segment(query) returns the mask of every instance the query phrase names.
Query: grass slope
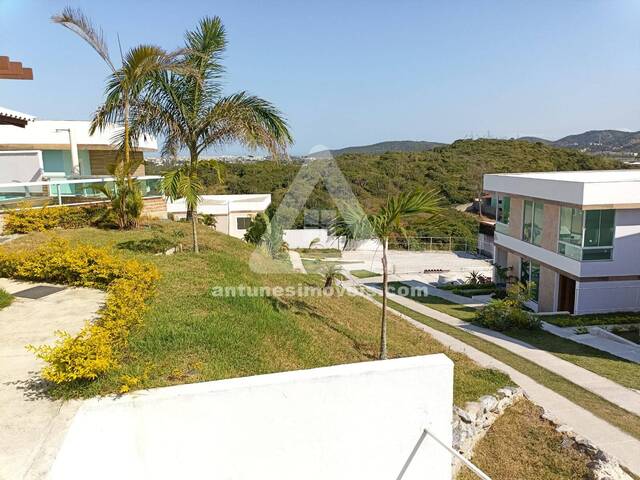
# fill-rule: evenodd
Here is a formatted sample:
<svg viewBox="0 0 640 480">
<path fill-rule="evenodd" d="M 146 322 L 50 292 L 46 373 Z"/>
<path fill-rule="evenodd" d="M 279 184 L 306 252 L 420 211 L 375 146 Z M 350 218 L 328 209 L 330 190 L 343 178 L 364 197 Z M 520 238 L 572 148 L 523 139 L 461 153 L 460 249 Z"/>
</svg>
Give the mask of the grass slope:
<svg viewBox="0 0 640 480">
<path fill-rule="evenodd" d="M 590 458 L 570 446 L 563 446 L 561 434 L 557 432 L 551 423 L 541 418 L 542 410 L 527 400 L 522 400 L 506 411 L 492 426 L 485 437 L 481 439 L 474 450 L 472 461 L 489 476 L 495 479 L 576 480 L 588 477 L 589 470 L 586 466 Z M 466 469 L 462 469 L 456 480 L 477 480 L 476 475 Z M 523 452 L 535 452 L 535 455 L 523 455 Z"/>
<path fill-rule="evenodd" d="M 185 253 L 167 256 L 118 249 L 120 243 L 144 241 L 158 235 L 157 228 L 165 232 L 181 229 L 188 233 L 189 225 L 165 222 L 155 229 L 119 232 L 90 229 L 62 231 L 58 234 L 72 241 L 114 247 L 115 253 L 155 263 L 163 275 L 157 293 L 151 301 L 144 326 L 132 334 L 120 368 L 95 381 L 55 387 L 51 394 L 60 397 L 84 397 L 118 392 L 124 382 L 133 389 L 154 387 L 372 360 L 377 358 L 380 310 L 365 299 L 350 297 L 214 297 L 209 293 L 213 286 L 258 286 L 321 285 L 322 278 L 311 275 L 260 275 L 249 270 L 248 259 L 253 249 L 244 242 L 201 228 L 200 235 L 204 251 L 199 255 Z M 448 350 L 434 339 L 393 316 L 389 324 L 389 352 L 392 357 L 418 355 L 445 352 L 455 363 L 455 401 L 459 405 L 512 383 L 506 374 L 481 368 L 465 356 Z M 10 248 L 28 248 L 47 239 L 52 234 L 32 234 L 13 241 Z"/>
</svg>

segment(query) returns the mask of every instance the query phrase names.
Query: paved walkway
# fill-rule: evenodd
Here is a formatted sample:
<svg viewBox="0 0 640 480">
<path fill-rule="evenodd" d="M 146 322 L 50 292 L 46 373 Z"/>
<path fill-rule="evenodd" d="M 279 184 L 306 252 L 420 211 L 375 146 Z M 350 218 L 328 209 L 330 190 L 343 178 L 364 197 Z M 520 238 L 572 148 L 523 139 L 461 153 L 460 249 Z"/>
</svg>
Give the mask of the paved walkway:
<svg viewBox="0 0 640 480">
<path fill-rule="evenodd" d="M 38 299 L 16 298 L 10 306 L 0 310 L 0 480 L 44 478 L 64 433 L 80 402 L 53 402 L 44 396 L 42 390 L 43 386 L 37 375 L 43 364 L 30 352 L 25 349 L 25 345 L 51 343 L 54 339 L 54 331 L 61 329 L 72 332 L 79 330 L 85 321 L 93 316 L 104 301 L 104 293 L 97 290 L 78 288 L 66 288 Z M 20 292 L 37 284 L 0 279 L 0 287 L 12 293 Z"/>
<path fill-rule="evenodd" d="M 307 273 L 303 263 L 300 255 L 297 251 L 289 250 L 289 255 L 292 266 L 294 271 L 305 274 Z"/>
<path fill-rule="evenodd" d="M 631 345 L 622 343 L 605 338 L 601 336 L 590 334 L 578 334 L 574 333 L 575 327 L 569 328 L 564 328 L 553 325 L 543 321 L 543 329 L 553 334 L 572 341 L 583 344 L 633 362 L 640 363 L 640 345 Z"/>
<path fill-rule="evenodd" d="M 506 373 L 520 386 L 524 389 L 533 402 L 543 407 L 547 413 L 554 417 L 558 423 L 565 424 L 571 427 L 577 434 L 587 438 L 603 450 L 620 461 L 623 465 L 636 474 L 640 476 L 640 441 L 603 420 L 550 389 L 538 383 L 521 372 L 470 346 L 461 341 L 439 331 L 429 327 L 397 311 L 390 309 L 394 313 L 419 329 L 428 333 L 439 342 L 455 351 L 465 354 L 483 367 L 497 369 Z M 390 294 L 389 298 L 414 310 L 442 321 L 442 313 L 429 308 L 416 302 L 394 294 Z M 377 301 L 361 293 L 352 286 L 347 286 L 350 290 L 379 305 Z M 525 358 L 532 359 L 528 353 Z"/>
</svg>

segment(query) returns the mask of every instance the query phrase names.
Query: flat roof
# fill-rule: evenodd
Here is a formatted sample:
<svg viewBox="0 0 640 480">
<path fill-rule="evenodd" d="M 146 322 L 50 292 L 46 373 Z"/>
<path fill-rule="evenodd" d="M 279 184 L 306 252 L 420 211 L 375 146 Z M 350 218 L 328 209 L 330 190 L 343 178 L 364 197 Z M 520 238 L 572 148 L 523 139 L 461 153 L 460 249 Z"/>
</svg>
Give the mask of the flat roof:
<svg viewBox="0 0 640 480">
<path fill-rule="evenodd" d="M 640 169 L 622 169 L 616 170 L 541 172 L 494 174 L 484 175 L 484 189 L 487 191 L 545 200 L 587 208 L 640 208 Z"/>
<path fill-rule="evenodd" d="M 60 121 L 37 120 L 29 122 L 24 128 L 17 128 L 12 125 L 0 125 L 0 150 L 35 150 L 70 149 L 68 128 L 72 130 L 78 147 L 82 149 L 108 149 L 113 148 L 113 140 L 123 128 L 116 125 L 110 125 L 100 131 L 96 131 L 92 136 L 89 132 L 90 126 L 90 121 Z M 136 146 L 136 150 L 153 151 L 157 150 L 157 142 L 155 138 L 147 136 L 141 136 Z"/>
</svg>

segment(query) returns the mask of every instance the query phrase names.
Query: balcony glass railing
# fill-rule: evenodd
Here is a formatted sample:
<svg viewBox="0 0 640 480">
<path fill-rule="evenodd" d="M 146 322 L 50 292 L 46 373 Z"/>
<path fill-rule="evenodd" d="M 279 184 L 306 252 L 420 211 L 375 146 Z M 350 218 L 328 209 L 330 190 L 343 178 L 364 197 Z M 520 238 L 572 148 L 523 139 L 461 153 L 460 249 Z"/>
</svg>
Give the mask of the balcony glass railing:
<svg viewBox="0 0 640 480">
<path fill-rule="evenodd" d="M 100 190 L 103 188 L 111 191 L 114 187 L 114 177 L 100 177 L 98 178 L 57 179 L 47 181 L 0 183 L 0 209 L 8 209 L 17 207 L 24 202 L 28 202 L 30 206 L 53 205 L 73 205 L 106 201 L 106 195 Z M 135 177 L 139 184 L 144 198 L 161 197 L 160 187 L 161 176 L 140 176 Z"/>
<path fill-rule="evenodd" d="M 612 260 L 613 247 L 583 247 L 563 242 L 558 242 L 558 253 L 572 259 L 579 261 Z"/>
</svg>

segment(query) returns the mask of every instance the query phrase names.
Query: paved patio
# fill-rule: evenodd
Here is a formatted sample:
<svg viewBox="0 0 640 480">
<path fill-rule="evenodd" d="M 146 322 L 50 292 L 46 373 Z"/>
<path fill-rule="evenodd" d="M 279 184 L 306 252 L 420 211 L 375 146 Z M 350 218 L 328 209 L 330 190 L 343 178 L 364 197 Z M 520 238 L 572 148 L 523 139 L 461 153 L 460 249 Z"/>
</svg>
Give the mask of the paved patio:
<svg viewBox="0 0 640 480">
<path fill-rule="evenodd" d="M 43 385 L 37 374 L 43 363 L 25 349 L 25 345 L 50 343 L 55 339 L 54 330 L 78 331 L 86 320 L 92 318 L 103 303 L 105 296 L 104 292 L 83 288 L 64 288 L 60 290 L 41 289 L 29 291 L 23 294 L 27 297 L 37 297 L 42 294 L 41 298 L 24 298 L 17 296 L 11 305 L 0 311 L 0 433 L 0 480 L 45 478 L 58 446 L 80 402 L 62 402 L 49 400 L 43 393 Z M 1 278 L 0 286 L 13 295 L 42 284 L 19 282 Z"/>
</svg>

